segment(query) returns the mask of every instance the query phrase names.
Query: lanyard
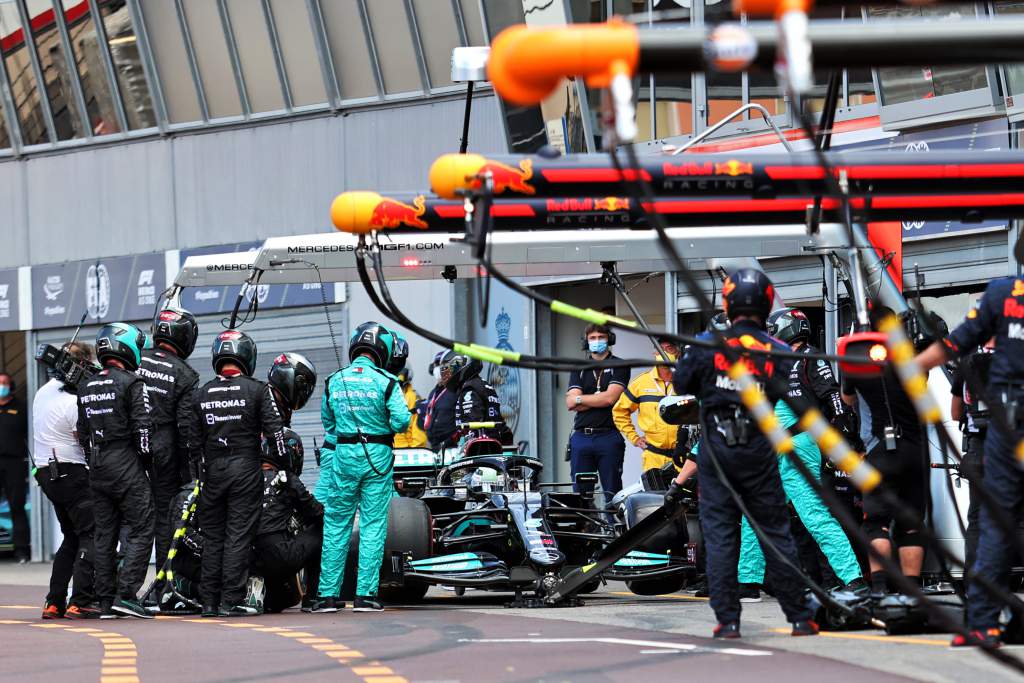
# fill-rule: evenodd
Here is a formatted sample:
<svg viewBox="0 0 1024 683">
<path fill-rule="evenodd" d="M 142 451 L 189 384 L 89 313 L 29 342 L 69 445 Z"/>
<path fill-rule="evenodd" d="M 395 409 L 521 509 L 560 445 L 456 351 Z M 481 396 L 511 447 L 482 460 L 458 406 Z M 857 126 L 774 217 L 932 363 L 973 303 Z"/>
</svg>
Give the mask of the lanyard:
<svg viewBox="0 0 1024 683">
<path fill-rule="evenodd" d="M 433 417 L 433 411 L 435 404 L 447 391 L 447 387 L 445 387 L 430 400 L 424 420 L 424 427 L 425 429 L 429 428 Z"/>
</svg>

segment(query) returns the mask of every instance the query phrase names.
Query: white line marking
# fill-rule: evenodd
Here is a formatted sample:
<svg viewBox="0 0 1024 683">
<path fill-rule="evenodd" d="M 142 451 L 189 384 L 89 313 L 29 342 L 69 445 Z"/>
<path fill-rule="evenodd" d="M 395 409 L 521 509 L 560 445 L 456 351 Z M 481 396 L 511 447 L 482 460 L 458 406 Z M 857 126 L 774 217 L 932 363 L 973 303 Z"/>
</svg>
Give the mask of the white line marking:
<svg viewBox="0 0 1024 683">
<path fill-rule="evenodd" d="M 598 638 L 508 638 L 476 639 L 459 639 L 459 642 L 486 643 L 522 643 L 545 644 L 580 643 L 598 643 L 624 645 L 680 651 L 688 651 L 699 650 L 743 656 L 770 656 L 772 652 L 734 648 L 716 648 L 704 647 L 692 644 L 616 638 L 596 637 Z"/>
</svg>

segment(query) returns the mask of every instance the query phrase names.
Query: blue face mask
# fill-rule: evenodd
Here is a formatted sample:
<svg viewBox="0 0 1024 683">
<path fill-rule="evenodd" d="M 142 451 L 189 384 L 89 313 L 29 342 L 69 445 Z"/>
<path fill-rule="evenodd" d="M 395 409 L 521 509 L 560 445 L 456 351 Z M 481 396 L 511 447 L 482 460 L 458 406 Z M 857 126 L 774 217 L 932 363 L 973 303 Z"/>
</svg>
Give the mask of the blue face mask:
<svg viewBox="0 0 1024 683">
<path fill-rule="evenodd" d="M 9 396 L 11 392 L 10 386 L 6 385 L 0 385 L 0 398 L 5 398 Z"/>
<path fill-rule="evenodd" d="M 588 341 L 588 346 L 591 353 L 602 354 L 606 352 L 608 348 L 608 343 L 606 339 L 601 339 L 595 340 Z"/>
</svg>

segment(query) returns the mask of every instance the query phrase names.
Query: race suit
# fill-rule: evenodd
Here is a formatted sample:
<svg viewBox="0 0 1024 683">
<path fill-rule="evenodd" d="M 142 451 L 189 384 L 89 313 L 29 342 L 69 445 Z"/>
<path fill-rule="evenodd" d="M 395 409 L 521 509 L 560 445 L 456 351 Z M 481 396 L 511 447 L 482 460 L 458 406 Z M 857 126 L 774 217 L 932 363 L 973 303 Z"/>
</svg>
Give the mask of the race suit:
<svg viewBox="0 0 1024 683">
<path fill-rule="evenodd" d="M 154 509 L 151 488 L 146 472 L 151 454 L 152 427 L 148 394 L 145 384 L 137 375 L 115 367 L 107 367 L 79 388 L 77 436 L 87 455 L 90 485 L 93 495 L 95 592 L 99 602 L 109 604 L 116 598 L 134 601 L 145 578 L 154 537 Z M 122 523 L 127 526 L 122 565 L 118 573 L 115 553 Z"/>
<path fill-rule="evenodd" d="M 478 376 L 467 380 L 458 388 L 455 409 L 456 425 L 460 427 L 464 432 L 468 430 L 467 425 L 472 422 L 503 422 L 500 401 L 494 388 Z M 502 443 L 508 445 L 512 443 L 513 437 L 512 432 L 505 424 L 501 423 L 495 427 L 471 430 L 474 434 L 496 439 Z"/>
<path fill-rule="evenodd" d="M 415 410 L 419 398 L 411 384 L 407 384 L 403 389 L 403 394 L 406 405 L 412 416 L 409 428 L 404 432 L 396 435 L 394 441 L 394 448 L 425 448 L 427 445 L 427 435 L 421 428 L 418 415 Z"/>
<path fill-rule="evenodd" d="M 136 372 L 146 384 L 151 401 L 153 430 L 151 442 L 152 466 L 149 473 L 152 486 L 155 510 L 156 563 L 159 568 L 166 558 L 174 528 L 169 505 L 182 485 L 191 479 L 189 463 L 199 455 L 190 453 L 190 443 L 195 447 L 195 440 L 190 433 L 193 428 L 193 403 L 199 377 L 187 362 L 172 352 L 159 349 L 147 349 L 142 352 L 142 363 Z"/>
<path fill-rule="evenodd" d="M 202 449 L 205 471 L 198 509 L 204 540 L 200 594 L 204 605 L 229 609 L 243 602 L 249 567 L 249 554 L 256 531 L 262 497 L 261 454 L 261 434 L 265 435 L 270 449 L 277 454 L 284 452 L 282 420 L 269 386 L 248 376 L 232 374 L 218 376 L 197 390 L 195 404 L 196 436 Z"/>
<path fill-rule="evenodd" d="M 284 471 L 264 468 L 263 473 L 263 488 L 262 507 L 255 548 L 266 578 L 270 581 L 280 578 L 293 577 L 301 569 L 305 570 L 306 595 L 313 594 L 318 589 L 323 535 L 323 507 L 309 492 L 298 477 Z M 298 528 L 289 528 L 293 517 L 302 525 Z"/>
<path fill-rule="evenodd" d="M 769 538 L 793 567 L 798 566 L 797 550 L 790 531 L 789 516 L 774 450 L 743 406 L 735 383 L 729 376 L 730 361 L 721 350 L 692 346 L 687 349 L 674 374 L 674 388 L 678 394 L 693 394 L 699 401 L 702 432 L 697 458 L 700 475 L 700 518 L 707 551 L 707 577 L 711 606 L 721 624 L 737 621 L 741 615 L 737 572 L 740 544 L 740 510 L 722 479 L 723 474 Z M 795 622 L 812 618 L 812 610 L 803 597 L 802 583 L 796 571 L 771 554 L 767 559 L 769 572 L 777 579 L 777 596 L 788 621 Z M 739 351 L 745 348 L 789 350 L 750 320 L 738 320 L 724 333 L 730 346 Z M 751 357 L 748 367 L 755 377 L 774 376 L 788 377 L 793 362 L 786 359 L 765 360 L 761 357 Z M 698 338 L 714 342 L 712 334 L 704 333 Z M 769 398 L 782 399 L 769 389 Z"/>
<path fill-rule="evenodd" d="M 330 477 L 325 490 L 324 539 L 319 594 L 324 597 L 339 597 L 355 513 L 358 507 L 360 529 L 357 595 L 367 597 L 376 596 L 387 528 L 389 501 L 394 494 L 392 445 L 394 434 L 407 430 L 411 418 L 396 377 L 376 367 L 367 357 L 359 357 L 349 366 L 328 377 L 321 412 L 326 433 L 325 444 L 334 450 L 330 469 L 321 471 Z"/>
<path fill-rule="evenodd" d="M 836 577 L 845 584 L 862 575 L 855 553 L 844 531 L 810 485 L 785 455 L 780 455 L 779 469 L 785 493 L 807 530 L 821 549 Z M 843 402 L 830 365 L 827 361 L 808 358 L 796 361 L 792 366 L 788 380 L 788 397 L 816 404 L 833 423 L 841 422 L 852 426 L 855 433 L 857 421 L 850 410 Z M 739 578 L 741 583 L 764 583 L 765 560 L 763 551 L 748 521 L 744 518 L 742 527 Z M 809 433 L 799 433 L 793 438 L 794 455 L 800 458 L 807 468 L 820 481 L 822 458 L 820 451 Z M 776 405 L 775 412 L 784 428 L 791 429 L 799 419 L 786 403 L 781 401 Z M 817 349 L 805 344 L 798 350 L 804 354 L 817 353 Z"/>
</svg>

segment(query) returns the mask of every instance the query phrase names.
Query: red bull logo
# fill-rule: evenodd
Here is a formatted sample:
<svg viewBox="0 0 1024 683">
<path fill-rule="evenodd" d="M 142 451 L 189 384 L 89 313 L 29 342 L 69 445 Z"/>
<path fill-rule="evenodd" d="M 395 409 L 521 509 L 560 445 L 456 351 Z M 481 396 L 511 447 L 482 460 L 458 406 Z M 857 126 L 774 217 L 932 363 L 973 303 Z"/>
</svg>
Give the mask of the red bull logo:
<svg viewBox="0 0 1024 683">
<path fill-rule="evenodd" d="M 159 320 L 164 321 L 176 321 L 180 319 L 180 314 L 174 311 L 170 310 L 163 310 L 159 316 Z"/>
<path fill-rule="evenodd" d="M 490 173 L 493 181 L 493 194 L 499 195 L 507 191 L 522 194 L 532 195 L 536 193 L 536 189 L 528 181 L 533 177 L 532 160 L 524 159 L 519 162 L 518 168 L 488 159 L 476 173 L 477 180 L 474 187 L 478 190 L 487 173 Z"/>
<path fill-rule="evenodd" d="M 1014 285 L 1011 292 L 1011 296 L 1020 296 L 1024 295 L 1024 280 L 1018 280 L 1020 279 L 1014 281 Z"/>
<path fill-rule="evenodd" d="M 426 229 L 429 225 L 420 218 L 425 212 L 425 198 L 422 194 L 414 198 L 412 205 L 388 198 L 384 198 L 374 207 L 367 224 L 371 228 L 395 228 L 403 226 Z"/>
<path fill-rule="evenodd" d="M 663 174 L 667 177 L 693 177 L 710 176 L 716 174 L 715 165 L 711 162 L 698 163 L 690 162 L 685 162 L 676 164 L 665 162 L 662 167 Z"/>
<path fill-rule="evenodd" d="M 749 175 L 753 174 L 753 167 L 752 163 L 746 162 L 741 162 L 737 160 L 730 160 L 725 162 L 716 162 L 714 165 L 715 168 L 714 173 L 717 175 L 726 175 L 730 176 Z"/>
<path fill-rule="evenodd" d="M 218 339 L 226 341 L 229 340 L 235 340 L 241 338 L 241 332 L 234 330 L 227 330 L 218 334 Z"/>
<path fill-rule="evenodd" d="M 600 210 L 613 212 L 618 211 L 628 211 L 630 208 L 630 199 L 618 197 L 606 197 L 602 199 L 600 198 L 595 200 L 595 210 Z"/>
</svg>

